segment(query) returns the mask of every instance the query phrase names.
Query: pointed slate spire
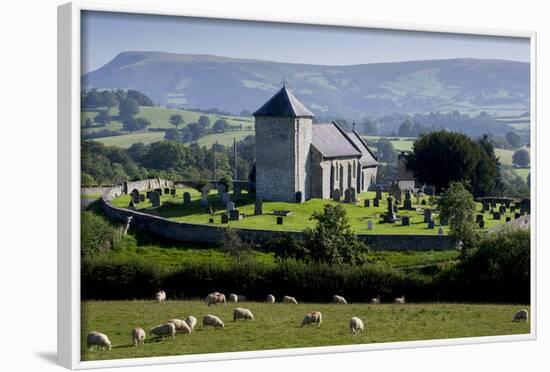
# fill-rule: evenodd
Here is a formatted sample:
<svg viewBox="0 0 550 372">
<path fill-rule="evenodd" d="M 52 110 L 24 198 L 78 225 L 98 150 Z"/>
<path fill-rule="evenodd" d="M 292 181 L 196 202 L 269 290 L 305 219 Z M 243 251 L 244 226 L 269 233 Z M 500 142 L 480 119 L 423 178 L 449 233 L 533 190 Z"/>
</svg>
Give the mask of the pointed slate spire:
<svg viewBox="0 0 550 372">
<path fill-rule="evenodd" d="M 270 116 L 293 117 L 312 117 L 315 115 L 310 111 L 287 89 L 285 84 L 281 89 L 260 108 L 252 114 L 255 116 Z"/>
</svg>

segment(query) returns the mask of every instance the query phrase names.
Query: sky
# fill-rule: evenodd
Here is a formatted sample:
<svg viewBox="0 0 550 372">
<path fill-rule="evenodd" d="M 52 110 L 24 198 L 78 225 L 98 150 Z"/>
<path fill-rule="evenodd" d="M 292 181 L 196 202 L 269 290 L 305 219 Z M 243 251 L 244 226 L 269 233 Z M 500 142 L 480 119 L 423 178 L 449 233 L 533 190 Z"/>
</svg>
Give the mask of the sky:
<svg viewBox="0 0 550 372">
<path fill-rule="evenodd" d="M 529 39 L 485 36 L 341 27 L 301 25 L 277 23 L 221 20 L 198 18 L 83 11 L 82 19 L 82 73 L 97 69 L 110 61 L 118 54 L 125 51 L 158 51 L 191 54 L 208 54 L 228 57 L 260 59 L 281 62 L 329 65 L 341 65 L 433 59 L 462 58 L 502 59 L 526 62 L 530 61 L 530 50 Z"/>
</svg>

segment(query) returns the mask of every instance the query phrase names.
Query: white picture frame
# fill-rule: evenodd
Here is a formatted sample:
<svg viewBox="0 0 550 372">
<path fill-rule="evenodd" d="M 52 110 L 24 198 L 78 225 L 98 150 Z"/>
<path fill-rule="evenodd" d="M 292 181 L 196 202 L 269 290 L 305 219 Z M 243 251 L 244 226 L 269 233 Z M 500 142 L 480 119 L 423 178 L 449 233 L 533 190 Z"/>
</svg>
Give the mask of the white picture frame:
<svg viewBox="0 0 550 372">
<path fill-rule="evenodd" d="M 82 11 L 98 11 L 211 18 L 218 19 L 243 20 L 351 27 L 358 27 L 495 36 L 529 38 L 531 47 L 531 168 L 537 169 L 536 148 L 537 117 L 536 102 L 536 32 L 530 31 L 496 30 L 428 25 L 379 23 L 361 19 L 352 20 L 330 19 L 305 16 L 285 17 L 263 14 L 230 14 L 212 11 L 202 12 L 182 7 L 174 8 L 142 5 L 136 6 L 112 3 L 106 4 L 76 1 L 59 6 L 58 11 L 58 361 L 60 365 L 72 369 L 91 369 L 95 368 L 150 365 L 257 358 L 396 349 L 533 340 L 537 338 L 536 255 L 537 204 L 533 202 L 531 224 L 531 317 L 529 334 L 399 342 L 374 344 L 317 347 L 273 350 L 157 357 L 98 361 L 81 361 L 80 356 L 80 162 L 80 129 L 73 124 L 80 122 L 80 80 L 81 72 L 80 19 Z M 531 181 L 531 196 L 535 197 L 537 173 L 533 171 Z"/>
</svg>

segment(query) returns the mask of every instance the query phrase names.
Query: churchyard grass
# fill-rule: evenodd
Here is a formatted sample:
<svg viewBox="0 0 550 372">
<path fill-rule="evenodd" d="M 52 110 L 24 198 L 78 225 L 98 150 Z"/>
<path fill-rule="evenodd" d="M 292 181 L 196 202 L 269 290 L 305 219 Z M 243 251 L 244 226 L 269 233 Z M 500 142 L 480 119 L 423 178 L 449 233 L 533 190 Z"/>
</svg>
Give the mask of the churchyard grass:
<svg viewBox="0 0 550 372">
<path fill-rule="evenodd" d="M 159 305 L 152 300 L 138 301 L 82 301 L 82 325 L 81 340 L 82 360 L 95 360 L 240 351 L 353 344 L 364 344 L 403 341 L 501 335 L 524 334 L 529 333 L 529 323 L 512 321 L 514 313 L 521 308 L 529 309 L 529 306 L 521 305 L 414 303 L 402 305 L 385 304 L 379 305 L 360 304 L 336 305 L 325 303 L 301 303 L 294 305 L 247 302 L 208 307 L 203 301 L 172 301 L 168 292 L 168 301 Z M 185 319 L 189 315 L 196 316 L 198 323 L 193 334 L 178 333 L 173 341 L 169 338 L 163 341 L 149 336 L 148 332 L 150 328 L 173 318 Z M 105 333 L 112 343 L 112 351 L 89 351 L 86 347 L 86 335 L 93 330 Z M 218 315 L 225 324 L 225 329 L 202 330 L 202 317 L 206 314 Z M 322 327 L 313 326 L 300 328 L 300 324 L 305 314 L 315 310 L 323 313 Z M 238 306 L 250 309 L 255 315 L 255 321 L 232 321 L 232 310 Z M 132 345 L 130 333 L 135 326 L 141 326 L 147 333 L 146 344 L 136 347 Z M 353 316 L 359 316 L 365 323 L 365 332 L 353 335 L 349 330 L 349 319 Z"/>
<path fill-rule="evenodd" d="M 248 216 L 240 221 L 229 221 L 229 224 L 221 224 L 221 214 L 226 212 L 216 191 L 212 191 L 208 197 L 210 205 L 215 209 L 214 214 L 208 214 L 205 207 L 200 205 L 201 194 L 196 190 L 188 188 L 178 188 L 175 196 L 169 195 L 161 195 L 162 207 L 153 208 L 149 201 L 136 204 L 136 209 L 144 212 L 178 221 L 227 227 L 274 230 L 275 231 L 301 231 L 308 227 L 315 227 L 315 221 L 310 218 L 313 212 L 322 210 L 325 203 L 337 204 L 332 200 L 313 199 L 301 204 L 281 202 L 263 202 L 263 208 L 264 215 L 254 216 L 254 202 L 244 191 L 242 198 L 234 200 L 236 208 Z M 372 200 L 375 195 L 374 191 L 359 194 L 360 201 L 356 204 L 340 203 L 345 208 L 352 230 L 356 233 L 389 234 L 419 234 L 438 235 L 439 221 L 437 214 L 432 214 L 437 226 L 433 229 L 429 229 L 424 221 L 423 208 L 435 208 L 430 205 L 430 197 L 423 197 L 427 205 L 421 205 L 413 196 L 413 204 L 417 209 L 413 211 L 399 210 L 397 216 L 410 216 L 410 226 L 403 226 L 399 221 L 393 224 L 381 222 L 383 214 L 387 211 L 387 193 L 384 194 L 379 207 L 372 207 Z M 488 212 L 484 213 L 485 230 L 505 222 L 506 217 L 514 218 L 514 214 L 509 211 L 502 215 L 500 220 L 494 220 L 492 215 Z M 113 204 L 118 207 L 127 208 L 130 201 L 130 195 L 123 195 L 113 200 Z M 283 218 L 283 225 L 278 225 L 273 210 L 291 210 L 292 214 Z M 183 194 L 187 190 L 191 195 L 191 203 L 183 206 Z M 366 197 L 371 200 L 371 207 L 363 207 L 363 201 Z M 367 223 L 370 219 L 374 225 L 373 230 L 368 230 Z M 449 227 L 443 225 L 443 233 L 447 235 Z M 480 214 L 482 205 L 477 202 L 477 210 Z M 214 218 L 214 223 L 209 223 L 210 218 Z"/>
</svg>

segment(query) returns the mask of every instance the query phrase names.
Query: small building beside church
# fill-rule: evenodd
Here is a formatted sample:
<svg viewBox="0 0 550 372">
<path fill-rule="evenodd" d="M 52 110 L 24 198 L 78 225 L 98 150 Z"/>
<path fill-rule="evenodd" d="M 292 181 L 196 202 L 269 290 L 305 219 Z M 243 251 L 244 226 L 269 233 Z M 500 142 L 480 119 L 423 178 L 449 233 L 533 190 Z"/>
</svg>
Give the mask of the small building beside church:
<svg viewBox="0 0 550 372">
<path fill-rule="evenodd" d="M 355 130 L 346 131 L 335 122 L 319 124 L 313 124 L 312 119 L 314 115 L 284 86 L 276 94 L 254 113 L 256 135 L 255 146 L 256 150 L 255 177 L 256 197 L 265 200 L 295 202 L 301 202 L 313 198 L 330 199 L 350 192 L 354 194 L 366 191 L 376 180 L 378 161 L 365 142 Z"/>
</svg>

